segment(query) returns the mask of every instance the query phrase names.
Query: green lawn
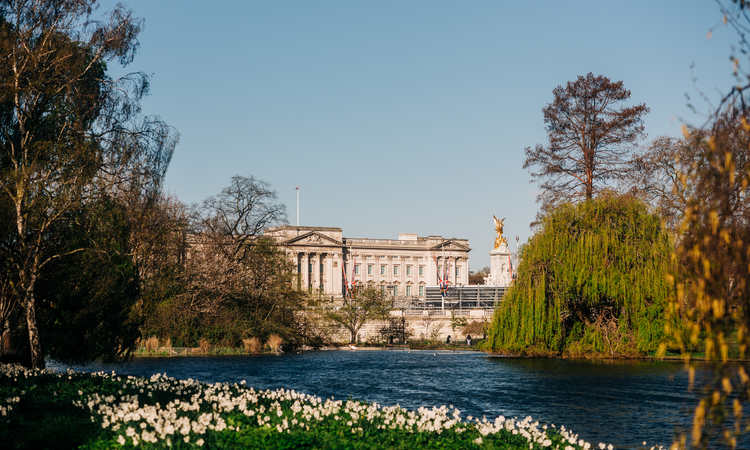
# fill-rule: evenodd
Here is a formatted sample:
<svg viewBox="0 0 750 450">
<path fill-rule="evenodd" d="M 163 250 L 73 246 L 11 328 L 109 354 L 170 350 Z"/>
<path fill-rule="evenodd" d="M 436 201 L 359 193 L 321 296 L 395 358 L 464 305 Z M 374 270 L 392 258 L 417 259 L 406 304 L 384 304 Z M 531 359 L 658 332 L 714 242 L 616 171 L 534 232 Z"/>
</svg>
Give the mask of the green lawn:
<svg viewBox="0 0 750 450">
<path fill-rule="evenodd" d="M 0 365 L 0 446 L 4 448 L 62 449 L 67 448 L 101 449 L 108 448 L 275 448 L 284 449 L 315 448 L 358 449 L 393 448 L 469 449 L 474 448 L 501 449 L 574 449 L 603 447 L 585 443 L 563 428 L 558 429 L 534 422 L 531 418 L 520 420 L 501 418 L 490 421 L 466 417 L 453 407 L 435 407 L 409 411 L 399 407 L 386 407 L 354 400 L 326 400 L 293 391 L 258 391 L 243 384 L 208 384 L 190 380 L 177 380 L 157 375 L 150 378 L 121 377 L 111 374 L 60 373 L 48 371 L 29 371 L 18 366 Z"/>
</svg>

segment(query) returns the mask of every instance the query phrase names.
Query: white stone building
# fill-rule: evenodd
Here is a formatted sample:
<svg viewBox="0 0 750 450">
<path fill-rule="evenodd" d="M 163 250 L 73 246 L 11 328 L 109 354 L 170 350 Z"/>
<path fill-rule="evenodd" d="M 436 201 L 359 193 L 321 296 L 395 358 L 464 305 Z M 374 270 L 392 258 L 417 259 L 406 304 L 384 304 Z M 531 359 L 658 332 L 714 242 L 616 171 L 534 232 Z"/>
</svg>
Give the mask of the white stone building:
<svg viewBox="0 0 750 450">
<path fill-rule="evenodd" d="M 341 298 L 345 289 L 342 267 L 346 269 L 346 276 L 349 280 L 353 275 L 358 286 L 379 287 L 394 297 L 424 299 L 426 286 L 437 285 L 438 271 L 442 271 L 444 257 L 450 268 L 449 276 L 451 286 L 468 284 L 469 270 L 469 248 L 467 239 L 445 239 L 439 236 L 420 237 L 416 234 L 399 234 L 397 239 L 343 238 L 341 228 L 325 227 L 281 226 L 265 230 L 264 234 L 274 238 L 285 250 L 290 259 L 296 263 L 301 285 L 312 291 L 336 298 Z"/>
</svg>

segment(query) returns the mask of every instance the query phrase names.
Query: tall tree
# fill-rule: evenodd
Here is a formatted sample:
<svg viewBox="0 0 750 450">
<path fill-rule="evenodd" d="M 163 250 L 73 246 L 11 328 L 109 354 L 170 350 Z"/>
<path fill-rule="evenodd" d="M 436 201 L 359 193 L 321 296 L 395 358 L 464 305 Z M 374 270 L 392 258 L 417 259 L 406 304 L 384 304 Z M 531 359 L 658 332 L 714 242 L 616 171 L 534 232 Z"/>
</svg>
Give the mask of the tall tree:
<svg viewBox="0 0 750 450">
<path fill-rule="evenodd" d="M 542 211 L 564 200 L 590 199 L 607 186 L 610 181 L 617 179 L 629 170 L 629 158 L 636 144 L 644 135 L 642 117 L 650 111 L 644 104 L 628 107 L 619 105 L 630 97 L 630 92 L 624 88 L 622 81 L 614 82 L 603 76 L 595 76 L 590 73 L 553 90 L 554 100 L 542 110 L 549 143 L 525 148 L 526 159 L 523 168 L 535 168 L 531 175 L 541 188 L 537 201 L 542 203 Z"/>
<path fill-rule="evenodd" d="M 510 354 L 587 356 L 592 354 L 610 357 L 620 355 L 641 356 L 656 349 L 665 333 L 664 313 L 670 288 L 667 278 L 670 272 L 672 244 L 658 217 L 648 212 L 646 205 L 630 196 L 601 195 L 592 200 L 575 204 L 567 203 L 560 205 L 545 216 L 539 230 L 522 249 L 518 278 L 509 289 L 493 317 L 486 346 L 488 350 Z"/>
<path fill-rule="evenodd" d="M 0 3 L 0 191 L 0 203 L 11 206 L 11 226 L 5 227 L 0 238 L 0 257 L 10 261 L 13 296 L 23 305 L 32 367 L 45 367 L 37 315 L 37 283 L 47 267 L 57 260 L 90 249 L 86 243 L 74 248 L 60 243 L 76 223 L 76 213 L 86 209 L 85 205 L 98 202 L 101 196 L 112 196 L 125 191 L 136 192 L 146 204 L 157 195 L 176 142 L 176 133 L 157 118 L 140 116 L 139 103 L 148 90 L 148 77 L 142 73 L 132 73 L 115 80 L 106 73 L 107 64 L 112 62 L 128 66 L 138 49 L 137 37 L 144 23 L 119 4 L 100 23 L 90 16 L 97 6 L 95 0 L 9 0 Z"/>
</svg>

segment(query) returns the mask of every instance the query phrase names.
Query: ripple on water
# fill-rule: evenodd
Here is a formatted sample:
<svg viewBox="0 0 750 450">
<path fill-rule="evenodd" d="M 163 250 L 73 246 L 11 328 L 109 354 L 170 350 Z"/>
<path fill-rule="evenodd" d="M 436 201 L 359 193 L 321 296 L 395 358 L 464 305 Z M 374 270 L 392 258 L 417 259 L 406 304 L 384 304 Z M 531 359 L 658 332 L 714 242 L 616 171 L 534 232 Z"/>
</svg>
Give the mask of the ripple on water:
<svg viewBox="0 0 750 450">
<path fill-rule="evenodd" d="M 479 352 L 444 352 L 395 350 L 359 351 L 325 351 L 283 355 L 136 358 L 132 363 L 114 366 L 91 365 L 74 369 L 90 371 L 113 370 L 122 375 L 149 376 L 158 372 L 182 379 L 191 378 L 208 382 L 238 382 L 245 379 L 250 386 L 262 389 L 290 389 L 327 398 L 352 398 L 415 409 L 421 406 L 455 405 L 466 416 L 494 418 L 499 415 L 522 418 L 530 415 L 536 420 L 566 426 L 594 445 L 600 442 L 612 443 L 619 448 L 639 448 L 644 440 L 650 445 L 670 443 L 676 426 L 685 426 L 688 412 L 695 406 L 695 394 L 687 394 L 687 375 L 681 362 L 653 361 L 608 361 L 490 358 Z"/>
</svg>

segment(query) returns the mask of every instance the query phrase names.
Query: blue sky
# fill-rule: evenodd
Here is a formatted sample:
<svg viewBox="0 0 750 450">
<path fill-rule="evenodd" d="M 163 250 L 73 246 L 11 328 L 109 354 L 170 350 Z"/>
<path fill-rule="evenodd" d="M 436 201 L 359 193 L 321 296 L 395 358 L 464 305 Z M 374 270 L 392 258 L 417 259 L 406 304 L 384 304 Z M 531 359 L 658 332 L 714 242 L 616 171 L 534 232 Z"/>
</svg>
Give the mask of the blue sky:
<svg viewBox="0 0 750 450">
<path fill-rule="evenodd" d="M 505 229 L 509 241 L 526 241 L 538 207 L 528 171 L 522 169 L 525 147 L 547 142 L 541 109 L 552 101 L 552 89 L 589 72 L 622 81 L 632 94 L 630 104 L 644 103 L 652 109 L 645 121 L 648 138 L 680 134 L 680 123 L 702 124 L 705 119 L 687 109 L 686 93 L 703 112 L 709 109 L 692 83 L 714 101 L 733 84 L 729 54 L 736 35 L 722 25 L 718 7 L 713 1 L 552 1 L 530 2 L 478 1 L 235 1 L 213 2 L 141 0 L 126 2 L 146 24 L 138 57 L 127 69 L 153 74 L 151 94 L 143 103 L 144 113 L 158 115 L 182 134 L 167 176 L 166 187 L 188 204 L 218 193 L 234 174 L 252 175 L 270 182 L 287 208 L 289 223 L 296 223 L 295 185 L 300 184 L 300 225 L 341 227 L 346 237 L 394 238 L 404 232 L 469 239 L 471 271 L 488 265 L 494 237 L 492 214 L 506 218 Z M 101 2 L 100 12 L 108 10 L 115 2 Z M 716 28 L 710 41 L 706 36 L 711 27 Z"/>
</svg>

